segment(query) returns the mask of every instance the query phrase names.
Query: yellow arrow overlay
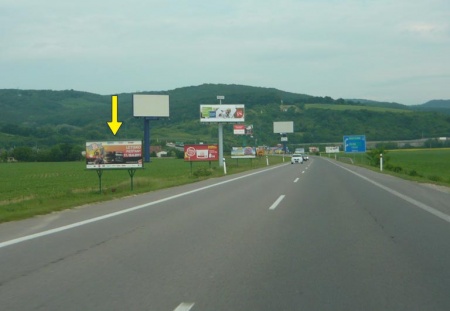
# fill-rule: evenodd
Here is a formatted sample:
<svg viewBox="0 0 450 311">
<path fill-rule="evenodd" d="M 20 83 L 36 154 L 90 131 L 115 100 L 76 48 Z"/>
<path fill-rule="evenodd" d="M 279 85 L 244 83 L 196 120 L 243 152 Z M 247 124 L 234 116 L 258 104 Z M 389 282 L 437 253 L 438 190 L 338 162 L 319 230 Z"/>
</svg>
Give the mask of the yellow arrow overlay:
<svg viewBox="0 0 450 311">
<path fill-rule="evenodd" d="M 107 122 L 107 123 L 113 134 L 114 135 L 116 135 L 119 130 L 119 129 L 122 124 L 122 122 L 118 122 L 118 97 L 117 95 L 113 95 L 112 98 L 112 118 L 111 122 Z"/>
</svg>

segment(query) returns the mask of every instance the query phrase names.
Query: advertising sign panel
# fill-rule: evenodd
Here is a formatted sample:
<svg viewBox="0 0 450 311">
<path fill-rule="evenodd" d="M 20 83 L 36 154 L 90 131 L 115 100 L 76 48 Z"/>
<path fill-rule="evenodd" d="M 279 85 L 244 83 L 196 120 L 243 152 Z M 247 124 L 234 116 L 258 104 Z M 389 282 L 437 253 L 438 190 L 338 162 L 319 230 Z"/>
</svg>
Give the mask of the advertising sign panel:
<svg viewBox="0 0 450 311">
<path fill-rule="evenodd" d="M 231 154 L 231 158 L 256 158 L 256 148 L 254 147 L 232 147 Z"/>
<path fill-rule="evenodd" d="M 245 122 L 245 105 L 200 105 L 200 121 L 203 122 Z"/>
<path fill-rule="evenodd" d="M 184 145 L 184 160 L 187 161 L 218 161 L 219 159 L 218 145 L 217 144 L 203 145 L 186 145 L 188 144 Z"/>
<path fill-rule="evenodd" d="M 326 147 L 325 148 L 325 152 L 328 153 L 339 153 L 339 147 L 337 146 L 328 146 Z"/>
<path fill-rule="evenodd" d="M 138 117 L 169 117 L 169 95 L 159 95 L 137 94 L 133 94 L 133 116 Z"/>
<path fill-rule="evenodd" d="M 245 135 L 247 135 L 252 136 L 253 134 L 253 126 L 252 124 L 250 125 L 246 125 L 245 130 Z"/>
<path fill-rule="evenodd" d="M 234 124 L 233 127 L 233 133 L 236 135 L 245 135 L 246 130 L 246 126 L 242 124 Z"/>
<path fill-rule="evenodd" d="M 343 143 L 345 152 L 348 153 L 366 152 L 366 139 L 365 135 L 353 135 L 349 136 L 344 136 Z"/>
<path fill-rule="evenodd" d="M 86 142 L 86 169 L 116 169 L 139 168 L 143 168 L 142 145 L 142 141 L 98 141 L 94 142 Z"/>
<path fill-rule="evenodd" d="M 234 135 L 246 135 L 250 136 L 253 135 L 253 125 L 235 124 L 233 126 L 233 131 Z"/>
<path fill-rule="evenodd" d="M 273 132 L 276 133 L 292 133 L 294 132 L 293 121 L 285 121 L 283 122 L 273 122 Z"/>
</svg>

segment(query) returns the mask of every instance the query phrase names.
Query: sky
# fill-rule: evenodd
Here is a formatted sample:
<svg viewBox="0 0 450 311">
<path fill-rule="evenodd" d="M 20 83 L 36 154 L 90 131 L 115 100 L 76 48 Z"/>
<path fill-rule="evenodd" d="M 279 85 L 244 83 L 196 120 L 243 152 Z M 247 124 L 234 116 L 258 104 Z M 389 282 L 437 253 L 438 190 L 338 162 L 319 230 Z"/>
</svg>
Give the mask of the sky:
<svg viewBox="0 0 450 311">
<path fill-rule="evenodd" d="M 207 83 L 234 84 L 274 88 L 285 91 L 316 96 L 329 96 L 335 99 L 367 99 L 412 105 L 421 104 L 433 99 L 450 99 L 450 0 L 281 0 L 277 1 L 255 0 L 129 0 L 125 1 L 109 0 L 0 0 L 0 89 L 75 90 L 105 95 L 146 91 L 164 91 Z"/>
</svg>

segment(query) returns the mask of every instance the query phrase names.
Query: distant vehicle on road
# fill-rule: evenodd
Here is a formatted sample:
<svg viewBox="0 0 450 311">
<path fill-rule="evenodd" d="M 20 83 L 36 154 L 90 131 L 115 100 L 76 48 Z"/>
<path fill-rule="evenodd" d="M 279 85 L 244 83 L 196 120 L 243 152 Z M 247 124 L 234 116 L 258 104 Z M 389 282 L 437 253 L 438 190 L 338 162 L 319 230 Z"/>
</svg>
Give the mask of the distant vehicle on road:
<svg viewBox="0 0 450 311">
<path fill-rule="evenodd" d="M 296 154 L 294 153 L 291 158 L 291 164 L 295 164 L 298 163 L 302 164 L 303 162 L 303 156 L 300 154 Z"/>
<path fill-rule="evenodd" d="M 309 160 L 309 156 L 307 154 L 303 154 L 303 161 L 308 161 Z"/>
</svg>

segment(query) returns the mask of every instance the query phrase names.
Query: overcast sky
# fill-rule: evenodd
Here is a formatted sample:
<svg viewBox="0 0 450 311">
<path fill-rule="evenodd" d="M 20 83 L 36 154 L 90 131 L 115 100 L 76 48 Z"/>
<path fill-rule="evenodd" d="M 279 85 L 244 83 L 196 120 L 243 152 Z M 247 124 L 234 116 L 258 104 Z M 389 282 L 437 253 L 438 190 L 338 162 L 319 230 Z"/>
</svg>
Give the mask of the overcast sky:
<svg viewBox="0 0 450 311">
<path fill-rule="evenodd" d="M 336 98 L 359 98 L 402 103 L 407 105 L 420 104 L 432 99 L 450 99 L 450 0 L 284 0 L 276 1 L 254 0 L 180 0 L 123 0 L 0 0 L 0 88 L 39 89 L 63 90 L 72 89 L 106 95 L 140 91 L 163 91 L 206 83 L 238 84 L 262 87 L 273 87 L 284 91 Z"/>
</svg>

